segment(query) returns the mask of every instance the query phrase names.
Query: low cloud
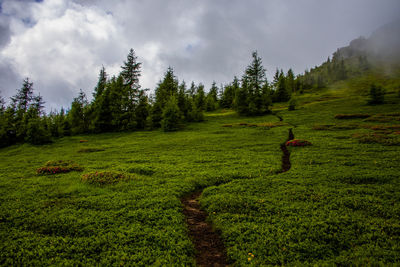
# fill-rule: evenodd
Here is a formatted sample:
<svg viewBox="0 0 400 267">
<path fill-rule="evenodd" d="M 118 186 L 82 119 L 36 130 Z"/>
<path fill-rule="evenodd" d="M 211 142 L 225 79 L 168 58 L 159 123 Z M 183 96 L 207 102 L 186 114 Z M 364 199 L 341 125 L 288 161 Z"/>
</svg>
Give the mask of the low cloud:
<svg viewBox="0 0 400 267">
<path fill-rule="evenodd" d="M 378 27 L 399 17 L 400 11 L 400 2 L 396 0 L 381 1 L 377 0 L 327 1 L 312 0 L 308 1 L 249 0 L 245 2 L 237 0 L 205 1 L 186 0 L 113 1 L 101 0 L 56 0 L 30 1 L 0 0 L 0 89 L 3 96 L 13 95 L 24 77 L 30 77 L 35 85 L 35 89 L 43 95 L 48 108 L 68 107 L 81 88 L 90 96 L 96 83 L 100 68 L 103 64 L 110 75 L 117 74 L 130 48 L 134 48 L 142 67 L 141 87 L 154 89 L 167 67 L 172 66 L 180 80 L 202 82 L 209 87 L 214 79 L 218 84 L 230 82 L 234 75 L 241 76 L 244 69 L 251 59 L 251 51 L 257 49 L 271 78 L 276 67 L 286 69 L 292 67 L 296 73 L 319 64 L 339 47 L 344 46 L 360 35 L 368 35 Z"/>
</svg>

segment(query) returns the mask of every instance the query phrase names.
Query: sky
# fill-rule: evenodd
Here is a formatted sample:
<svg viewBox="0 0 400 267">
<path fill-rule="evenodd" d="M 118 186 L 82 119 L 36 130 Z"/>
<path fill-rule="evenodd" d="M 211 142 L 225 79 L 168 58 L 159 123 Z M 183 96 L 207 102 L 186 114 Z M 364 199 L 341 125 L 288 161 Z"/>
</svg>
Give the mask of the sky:
<svg viewBox="0 0 400 267">
<path fill-rule="evenodd" d="M 258 51 L 270 80 L 277 68 L 287 71 L 291 67 L 298 74 L 325 61 L 337 48 L 345 46 L 352 40 L 360 36 L 367 37 L 380 26 L 400 18 L 400 0 L 183 0 L 0 0 L 0 95 L 7 100 L 20 88 L 25 77 L 29 77 L 33 83 L 36 94 L 40 93 L 46 102 L 46 110 L 59 110 L 62 106 L 68 108 L 81 88 L 90 99 L 98 78 L 99 71 L 103 65 L 109 75 L 117 75 L 131 47 L 142 64 L 141 87 L 153 90 L 170 65 L 180 81 L 203 83 L 207 91 L 214 80 L 218 85 L 230 83 L 235 75 L 240 77 L 251 60 L 251 51 Z"/>
</svg>

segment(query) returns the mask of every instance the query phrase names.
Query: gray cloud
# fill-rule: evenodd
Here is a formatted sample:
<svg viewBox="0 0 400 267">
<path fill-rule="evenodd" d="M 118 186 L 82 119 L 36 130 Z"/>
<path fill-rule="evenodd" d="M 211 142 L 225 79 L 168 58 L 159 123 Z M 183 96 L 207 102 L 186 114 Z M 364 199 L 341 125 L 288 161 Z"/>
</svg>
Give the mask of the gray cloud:
<svg viewBox="0 0 400 267">
<path fill-rule="evenodd" d="M 208 88 L 213 80 L 220 84 L 230 82 L 234 75 L 241 76 L 244 69 L 250 61 L 251 51 L 257 50 L 262 58 L 269 77 L 273 75 L 276 67 L 286 69 L 292 67 L 296 73 L 319 64 L 338 48 L 346 45 L 353 39 L 361 35 L 367 36 L 380 26 L 399 17 L 400 5 L 399 0 L 344 0 L 332 1 L 310 0 L 305 1 L 253 0 L 206 0 L 202 1 L 188 0 L 109 1 L 105 0 L 46 0 L 42 2 L 3 0 L 0 16 L 0 40 L 0 76 L 2 95 L 14 94 L 11 84 L 20 83 L 21 77 L 28 76 L 32 78 L 38 91 L 42 94 L 50 107 L 68 106 L 81 87 L 91 96 L 101 64 L 105 66 L 108 73 L 117 75 L 130 47 L 134 48 L 142 64 L 142 87 L 154 88 L 168 66 L 172 66 L 180 80 L 203 82 Z"/>
</svg>

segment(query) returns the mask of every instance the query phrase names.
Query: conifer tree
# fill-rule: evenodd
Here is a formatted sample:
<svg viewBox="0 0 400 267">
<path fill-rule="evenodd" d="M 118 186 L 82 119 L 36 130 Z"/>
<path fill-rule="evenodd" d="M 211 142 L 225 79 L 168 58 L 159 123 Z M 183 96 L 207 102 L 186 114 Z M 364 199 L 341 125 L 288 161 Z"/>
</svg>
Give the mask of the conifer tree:
<svg viewBox="0 0 400 267">
<path fill-rule="evenodd" d="M 162 129 L 167 132 L 170 131 L 174 131 L 178 130 L 181 123 L 182 117 L 181 113 L 179 109 L 177 101 L 174 95 L 168 99 L 168 101 L 164 108 L 162 116 Z"/>
<path fill-rule="evenodd" d="M 188 112 L 189 107 L 188 104 L 188 99 L 186 95 L 186 85 L 185 81 L 181 81 L 183 82 L 179 85 L 178 92 L 177 100 L 178 102 L 178 106 L 182 113 L 184 117 L 186 117 Z"/>
<path fill-rule="evenodd" d="M 218 92 L 218 87 L 216 86 L 216 82 L 214 81 L 207 95 L 206 100 L 206 110 L 208 111 L 212 111 L 217 109 L 218 107 L 218 96 L 217 98 Z"/>
<path fill-rule="evenodd" d="M 123 88 L 121 96 L 122 109 L 121 116 L 122 120 L 121 121 L 120 130 L 131 130 L 136 127 L 135 114 L 135 108 L 139 101 L 140 89 L 139 78 L 141 75 L 140 71 L 141 63 L 137 61 L 137 57 L 133 49 L 130 49 L 127 59 L 122 67 L 121 66 L 122 70 L 120 74 L 123 80 Z"/>
<path fill-rule="evenodd" d="M 102 95 L 103 91 L 104 91 L 107 84 L 107 74 L 103 65 L 102 67 L 99 74 L 98 82 L 94 90 L 93 96 L 94 98 L 94 102 Z"/>
<path fill-rule="evenodd" d="M 199 111 L 204 111 L 206 107 L 206 101 L 204 89 L 204 85 L 200 83 L 197 88 L 197 91 L 195 97 L 195 102 L 197 109 L 201 110 Z"/>
<path fill-rule="evenodd" d="M 135 114 L 136 124 L 137 129 L 144 129 L 146 126 L 147 116 L 148 118 L 149 112 L 149 107 L 148 98 L 144 90 L 141 90 L 139 93 L 139 101 L 137 106 L 135 110 Z"/>
<path fill-rule="evenodd" d="M 248 109 L 249 105 L 247 99 L 248 101 L 248 83 L 247 79 L 242 79 L 242 83 L 241 85 L 236 92 L 235 99 L 235 107 L 237 112 L 241 115 L 247 115 L 248 113 Z"/>
<path fill-rule="evenodd" d="M 86 116 L 86 109 L 88 105 L 88 102 L 85 94 L 81 89 L 79 93 L 78 97 L 74 98 L 74 99 L 71 105 L 71 108 L 68 114 L 71 126 L 71 130 L 73 134 L 78 134 L 83 133 L 88 131 L 88 120 Z"/>
<path fill-rule="evenodd" d="M 289 69 L 287 73 L 286 80 L 286 85 L 288 92 L 295 92 L 295 77 L 292 69 Z"/>
<path fill-rule="evenodd" d="M 275 102 L 285 102 L 289 100 L 290 99 L 290 95 L 287 89 L 286 84 L 286 79 L 282 71 L 280 73 L 276 91 L 275 90 L 274 98 Z"/>
</svg>

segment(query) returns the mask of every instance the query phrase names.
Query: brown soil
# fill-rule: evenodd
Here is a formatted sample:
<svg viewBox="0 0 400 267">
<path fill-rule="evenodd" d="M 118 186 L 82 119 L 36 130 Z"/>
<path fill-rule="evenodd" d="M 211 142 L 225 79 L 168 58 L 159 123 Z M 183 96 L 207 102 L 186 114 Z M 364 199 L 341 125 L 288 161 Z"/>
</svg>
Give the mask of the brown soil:
<svg viewBox="0 0 400 267">
<path fill-rule="evenodd" d="M 184 207 L 183 213 L 185 216 L 189 231 L 189 235 L 196 249 L 196 264 L 199 266 L 228 266 L 227 261 L 226 250 L 220 237 L 213 229 L 211 225 L 207 221 L 207 213 L 201 210 L 198 199 L 202 192 L 198 191 L 191 194 L 181 199 L 181 201 Z"/>
</svg>

